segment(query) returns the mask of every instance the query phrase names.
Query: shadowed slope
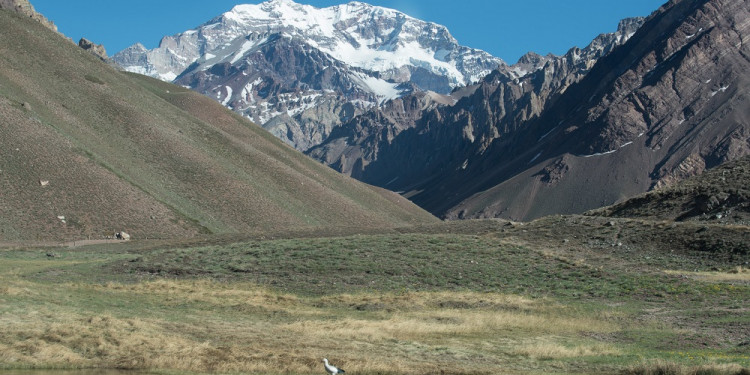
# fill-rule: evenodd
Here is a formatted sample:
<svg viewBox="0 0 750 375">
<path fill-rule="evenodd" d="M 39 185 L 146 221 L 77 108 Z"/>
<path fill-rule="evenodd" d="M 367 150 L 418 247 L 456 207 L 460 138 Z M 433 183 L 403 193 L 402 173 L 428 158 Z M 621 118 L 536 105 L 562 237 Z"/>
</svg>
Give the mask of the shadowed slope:
<svg viewBox="0 0 750 375">
<path fill-rule="evenodd" d="M 435 219 L 396 195 L 347 179 L 289 148 L 264 131 L 208 99 L 184 89 L 143 77 L 118 72 L 34 21 L 1 10 L 0 23 L 4 36 L 0 42 L 0 148 L 0 239 L 57 239 L 107 235 L 116 230 L 125 230 L 137 237 L 164 237 L 191 236 L 200 233 L 228 233 L 289 228 L 348 226 L 395 226 Z"/>
</svg>

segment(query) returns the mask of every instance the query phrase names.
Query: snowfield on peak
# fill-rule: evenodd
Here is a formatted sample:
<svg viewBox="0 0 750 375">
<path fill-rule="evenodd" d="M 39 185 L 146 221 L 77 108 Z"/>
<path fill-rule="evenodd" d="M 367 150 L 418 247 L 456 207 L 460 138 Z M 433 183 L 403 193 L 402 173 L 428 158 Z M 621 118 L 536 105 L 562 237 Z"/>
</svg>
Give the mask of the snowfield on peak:
<svg viewBox="0 0 750 375">
<path fill-rule="evenodd" d="M 460 45 L 444 26 L 420 20 L 395 10 L 357 2 L 322 8 L 296 3 L 291 0 L 271 0 L 258 4 L 241 4 L 191 30 L 162 38 L 159 47 L 149 50 L 138 43 L 114 55 L 112 59 L 125 70 L 147 75 L 193 89 L 215 99 L 225 106 L 258 123 L 294 147 L 303 150 L 322 142 L 335 127 L 373 107 L 415 91 L 431 91 L 446 95 L 458 87 L 478 82 L 495 69 L 507 66 L 502 60 L 483 51 Z"/>
<path fill-rule="evenodd" d="M 421 70 L 435 76 L 448 78 L 448 83 L 438 91 L 448 92 L 454 87 L 476 82 L 495 68 L 505 64 L 502 60 L 482 51 L 459 45 L 444 26 L 419 20 L 395 10 L 357 2 L 321 8 L 296 3 L 289 0 L 272 0 L 259 4 L 242 4 L 196 28 L 176 35 L 163 38 L 159 46 L 153 50 L 131 47 L 115 55 L 113 59 L 126 70 L 142 73 L 166 80 L 173 80 L 198 60 L 208 54 L 222 56 L 216 50 L 231 44 L 236 39 L 255 33 L 265 34 L 280 33 L 303 38 L 309 44 L 348 65 L 380 73 L 383 79 L 399 82 L 409 81 L 414 71 Z M 253 45 L 247 45 L 235 52 L 233 63 L 238 62 Z"/>
</svg>

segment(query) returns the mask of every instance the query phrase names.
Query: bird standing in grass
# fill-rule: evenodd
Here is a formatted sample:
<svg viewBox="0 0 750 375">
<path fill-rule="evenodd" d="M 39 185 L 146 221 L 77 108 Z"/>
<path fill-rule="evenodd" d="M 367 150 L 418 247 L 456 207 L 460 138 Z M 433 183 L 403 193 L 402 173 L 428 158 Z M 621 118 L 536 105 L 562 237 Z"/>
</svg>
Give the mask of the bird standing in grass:
<svg viewBox="0 0 750 375">
<path fill-rule="evenodd" d="M 329 364 L 327 359 L 323 357 L 323 360 L 326 371 L 332 375 L 345 373 L 346 372 L 342 369 L 341 369 Z"/>
</svg>

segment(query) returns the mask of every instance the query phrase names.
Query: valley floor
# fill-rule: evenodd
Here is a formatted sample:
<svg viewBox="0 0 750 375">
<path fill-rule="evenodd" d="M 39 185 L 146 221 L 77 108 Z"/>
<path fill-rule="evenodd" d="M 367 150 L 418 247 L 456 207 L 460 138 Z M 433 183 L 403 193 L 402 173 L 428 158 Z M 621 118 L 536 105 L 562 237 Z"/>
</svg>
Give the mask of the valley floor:
<svg viewBox="0 0 750 375">
<path fill-rule="evenodd" d="M 278 235 L 274 238 L 226 237 L 168 243 L 139 241 L 68 248 L 5 247 L 0 254 L 0 369 L 51 368 L 108 368 L 203 373 L 305 374 L 322 373 L 323 356 L 352 374 L 653 373 L 748 374 L 750 362 L 750 285 L 748 228 L 559 215 L 526 224 L 490 220 L 457 222 L 364 234 L 346 233 Z"/>
</svg>

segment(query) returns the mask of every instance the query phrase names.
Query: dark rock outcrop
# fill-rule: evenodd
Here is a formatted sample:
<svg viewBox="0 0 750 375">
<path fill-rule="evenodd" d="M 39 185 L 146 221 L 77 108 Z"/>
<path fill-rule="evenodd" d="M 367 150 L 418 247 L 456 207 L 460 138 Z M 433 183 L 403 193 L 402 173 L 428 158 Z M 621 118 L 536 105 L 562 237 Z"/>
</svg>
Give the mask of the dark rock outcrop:
<svg viewBox="0 0 750 375">
<path fill-rule="evenodd" d="M 102 45 L 92 42 L 85 38 L 81 38 L 78 43 L 79 47 L 90 52 L 104 61 L 108 61 L 108 58 L 105 47 Z"/>
</svg>

